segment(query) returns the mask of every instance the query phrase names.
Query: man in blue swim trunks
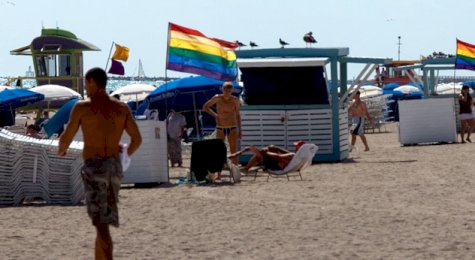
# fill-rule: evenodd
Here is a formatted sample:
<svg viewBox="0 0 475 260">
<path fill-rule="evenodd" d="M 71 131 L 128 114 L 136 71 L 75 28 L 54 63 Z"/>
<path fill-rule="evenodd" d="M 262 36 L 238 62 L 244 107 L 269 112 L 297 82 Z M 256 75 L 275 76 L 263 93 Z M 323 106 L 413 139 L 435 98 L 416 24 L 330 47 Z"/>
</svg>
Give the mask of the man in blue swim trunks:
<svg viewBox="0 0 475 260">
<path fill-rule="evenodd" d="M 364 128 L 366 119 L 370 120 L 370 123 L 373 124 L 371 116 L 369 115 L 366 103 L 360 99 L 360 92 L 356 91 L 353 102 L 349 108 L 349 113 L 352 118 L 352 124 L 350 132 L 352 136 L 351 141 L 350 153 L 356 142 L 356 136 L 360 136 L 361 139 L 365 147 L 365 151 L 369 151 L 370 149 L 367 143 L 366 138 L 364 134 L 365 132 Z"/>
<path fill-rule="evenodd" d="M 139 147 L 142 141 L 138 127 L 127 105 L 109 96 L 106 92 L 107 75 L 102 68 L 93 68 L 86 73 L 85 77 L 86 89 L 90 100 L 80 101 L 73 107 L 68 125 L 60 138 L 58 154 L 64 156 L 77 131 L 81 127 L 84 139 L 83 157 L 84 163 L 81 174 L 85 187 L 87 210 L 93 224 L 96 228 L 95 259 L 112 259 L 113 245 L 108 225 L 119 226 L 117 202 L 122 176 L 122 168 L 119 155 L 121 151 L 119 144 L 124 129 L 130 137 L 131 141 L 126 152 L 130 157 Z"/>
</svg>

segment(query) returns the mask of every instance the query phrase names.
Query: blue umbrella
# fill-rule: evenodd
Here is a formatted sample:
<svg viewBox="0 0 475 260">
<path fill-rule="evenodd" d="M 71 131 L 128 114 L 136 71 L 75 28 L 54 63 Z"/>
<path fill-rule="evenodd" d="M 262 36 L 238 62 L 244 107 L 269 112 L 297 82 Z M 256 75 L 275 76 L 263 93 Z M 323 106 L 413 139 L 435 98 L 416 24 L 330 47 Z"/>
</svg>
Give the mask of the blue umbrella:
<svg viewBox="0 0 475 260">
<path fill-rule="evenodd" d="M 184 78 L 165 83 L 157 88 L 146 97 L 144 104 L 148 104 L 148 109 L 157 109 L 160 111 L 166 111 L 170 109 L 173 109 L 177 111 L 193 111 L 196 128 L 198 133 L 198 118 L 197 111 L 201 109 L 204 104 L 215 95 L 222 93 L 221 88 L 224 82 L 219 80 L 214 79 L 203 76 L 192 76 L 190 77 Z M 235 82 L 232 82 L 234 88 L 233 95 L 239 96 L 243 89 L 240 85 Z M 144 110 L 139 107 L 138 110 Z"/>
<path fill-rule="evenodd" d="M 12 89 L 6 88 L 0 92 L 0 110 L 9 110 L 28 105 L 44 99 L 44 95 L 39 93 L 27 90 L 26 89 L 14 88 Z"/>
<path fill-rule="evenodd" d="M 146 97 L 149 104 L 149 108 L 160 109 L 174 109 L 177 111 L 196 110 L 195 108 L 201 109 L 205 102 L 215 95 L 222 93 L 221 88 L 224 82 L 222 81 L 202 76 L 193 76 L 172 81 L 162 85 L 157 88 Z M 235 82 L 233 82 L 234 90 L 233 94 L 237 96 L 242 92 L 242 87 Z"/>
<path fill-rule="evenodd" d="M 76 103 L 80 99 L 72 99 L 64 104 L 54 115 L 54 116 L 47 121 L 44 125 L 43 127 L 49 138 L 54 134 L 61 130 L 65 123 L 66 124 L 69 120 L 70 114 L 72 109 Z"/>
<path fill-rule="evenodd" d="M 468 86 L 473 90 L 475 90 L 475 81 L 467 81 L 463 82 L 463 85 L 467 85 Z"/>
</svg>

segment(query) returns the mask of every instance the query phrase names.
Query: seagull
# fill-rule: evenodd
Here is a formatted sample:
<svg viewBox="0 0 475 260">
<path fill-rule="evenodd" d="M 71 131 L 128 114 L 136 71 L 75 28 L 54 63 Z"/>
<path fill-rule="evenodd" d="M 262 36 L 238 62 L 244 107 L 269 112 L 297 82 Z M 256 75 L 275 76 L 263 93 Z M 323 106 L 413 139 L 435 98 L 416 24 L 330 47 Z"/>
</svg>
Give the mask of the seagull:
<svg viewBox="0 0 475 260">
<path fill-rule="evenodd" d="M 303 39 L 306 43 L 307 47 L 313 43 L 317 43 L 317 42 L 313 36 L 311 31 L 309 32 L 305 34 L 304 33 Z"/>
<path fill-rule="evenodd" d="M 248 46 L 243 43 L 237 40 L 235 42 L 239 47 L 240 50 L 240 46 L 241 47 Z"/>
<path fill-rule="evenodd" d="M 251 41 L 250 41 L 249 45 L 252 47 L 250 48 L 257 47 L 259 46 L 255 43 Z"/>
<path fill-rule="evenodd" d="M 285 45 L 289 45 L 290 44 L 284 41 L 280 38 L 279 39 L 279 43 L 281 44 L 281 48 L 284 48 Z"/>
</svg>

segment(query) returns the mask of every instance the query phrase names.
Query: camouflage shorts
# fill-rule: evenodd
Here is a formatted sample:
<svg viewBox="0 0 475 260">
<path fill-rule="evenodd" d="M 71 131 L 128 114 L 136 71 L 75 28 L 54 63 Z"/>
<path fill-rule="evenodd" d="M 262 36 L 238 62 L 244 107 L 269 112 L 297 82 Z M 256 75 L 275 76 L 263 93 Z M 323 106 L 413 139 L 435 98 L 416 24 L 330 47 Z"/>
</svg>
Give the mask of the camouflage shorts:
<svg viewBox="0 0 475 260">
<path fill-rule="evenodd" d="M 118 196 L 122 178 L 123 177 L 121 164 L 119 159 L 113 158 L 106 158 L 95 157 L 85 160 L 81 173 L 85 188 L 86 202 L 88 215 L 92 219 L 92 223 L 96 226 L 96 223 L 106 223 L 117 227 L 119 226 L 118 211 L 117 202 L 118 204 Z"/>
</svg>

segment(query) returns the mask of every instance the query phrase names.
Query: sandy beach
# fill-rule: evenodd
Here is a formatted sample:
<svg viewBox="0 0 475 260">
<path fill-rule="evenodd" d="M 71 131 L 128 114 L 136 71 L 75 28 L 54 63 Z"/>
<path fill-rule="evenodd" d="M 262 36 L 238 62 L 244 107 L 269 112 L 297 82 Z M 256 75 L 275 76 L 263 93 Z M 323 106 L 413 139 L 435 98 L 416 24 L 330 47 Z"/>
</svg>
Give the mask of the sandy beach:
<svg viewBox="0 0 475 260">
<path fill-rule="evenodd" d="M 241 183 L 231 184 L 225 181 L 216 185 L 174 185 L 176 178 L 186 174 L 187 168 L 171 168 L 171 183 L 149 188 L 122 188 L 120 195 L 120 228 L 111 228 L 115 244 L 114 253 L 115 259 L 471 259 L 475 258 L 475 182 L 472 159 L 475 151 L 475 144 L 424 145 L 400 147 L 396 124 L 388 124 L 386 132 L 366 135 L 372 151 L 364 152 L 361 141 L 345 162 L 313 164 L 303 175 L 304 182 L 295 177 L 290 182 L 285 178 L 271 178 L 268 183 L 263 173 L 255 182 L 252 176 L 243 177 Z M 0 208 L 0 259 L 93 259 L 95 231 L 87 216 L 85 206 L 59 206 L 27 205 L 25 206 Z M 189 166 L 189 153 L 185 153 L 185 166 Z"/>
</svg>

